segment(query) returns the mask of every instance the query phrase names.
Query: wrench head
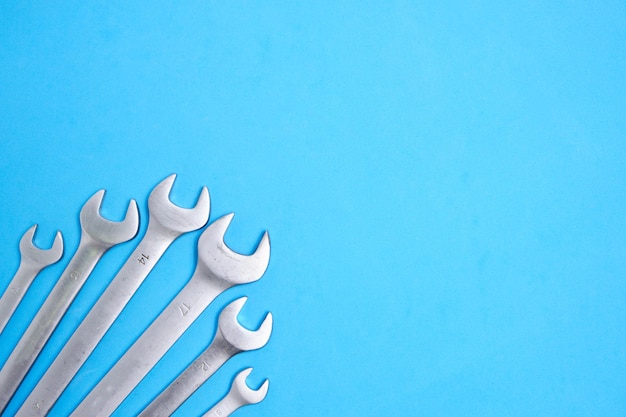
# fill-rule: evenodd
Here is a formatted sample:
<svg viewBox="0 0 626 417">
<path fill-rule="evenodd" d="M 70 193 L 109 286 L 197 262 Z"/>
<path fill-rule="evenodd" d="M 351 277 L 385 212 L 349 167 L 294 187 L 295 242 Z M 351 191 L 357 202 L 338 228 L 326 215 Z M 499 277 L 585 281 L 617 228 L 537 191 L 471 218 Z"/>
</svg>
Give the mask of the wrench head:
<svg viewBox="0 0 626 417">
<path fill-rule="evenodd" d="M 33 238 L 37 228 L 37 225 L 35 224 L 25 232 L 20 241 L 19 248 L 22 259 L 30 263 L 38 266 L 45 267 L 55 263 L 62 257 L 63 251 L 63 239 L 60 231 L 57 231 L 52 247 L 48 249 L 43 249 L 36 247 L 33 243 Z"/>
<path fill-rule="evenodd" d="M 204 226 L 208 221 L 210 209 L 210 200 L 207 187 L 203 187 L 197 200 L 195 207 L 190 209 L 180 207 L 172 203 L 169 196 L 177 174 L 172 174 L 159 183 L 150 194 L 148 202 L 150 222 L 156 222 L 173 236 L 178 236 L 184 233 L 196 230 Z"/>
<path fill-rule="evenodd" d="M 131 199 L 124 220 L 120 222 L 115 222 L 105 219 L 100 215 L 99 211 L 105 192 L 104 190 L 100 190 L 91 197 L 84 205 L 80 213 L 80 222 L 83 235 L 87 236 L 95 242 L 107 248 L 112 246 L 129 240 L 135 236 L 138 230 L 139 222 L 139 214 L 136 201 Z"/>
<path fill-rule="evenodd" d="M 251 389 L 246 382 L 247 377 L 249 376 L 253 369 L 254 368 L 247 368 L 238 373 L 233 382 L 231 388 L 231 394 L 238 397 L 244 405 L 249 405 L 256 404 L 265 399 L 269 388 L 269 380 L 266 378 L 262 385 L 256 390 Z"/>
<path fill-rule="evenodd" d="M 264 320 L 257 330 L 252 331 L 245 328 L 238 322 L 237 318 L 248 297 L 242 297 L 228 304 L 220 314 L 218 321 L 218 328 L 220 333 L 227 342 L 236 349 L 240 351 L 246 351 L 255 350 L 263 347 L 268 341 L 272 333 L 273 320 L 271 312 L 268 312 Z"/>
<path fill-rule="evenodd" d="M 234 215 L 231 213 L 220 218 L 213 222 L 201 235 L 198 244 L 198 267 L 202 272 L 210 277 L 219 281 L 219 285 L 223 289 L 236 285 L 253 282 L 261 278 L 268 266 L 270 255 L 270 247 L 269 234 L 265 232 L 254 253 L 248 256 L 234 252 L 224 243 L 224 235 Z"/>
</svg>

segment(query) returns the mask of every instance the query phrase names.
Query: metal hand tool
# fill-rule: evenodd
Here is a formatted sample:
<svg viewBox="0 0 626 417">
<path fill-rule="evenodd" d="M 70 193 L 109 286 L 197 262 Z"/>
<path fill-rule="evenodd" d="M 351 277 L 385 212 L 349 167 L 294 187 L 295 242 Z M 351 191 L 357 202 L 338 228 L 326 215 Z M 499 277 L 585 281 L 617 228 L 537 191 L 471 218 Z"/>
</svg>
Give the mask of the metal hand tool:
<svg viewBox="0 0 626 417">
<path fill-rule="evenodd" d="M 207 188 L 203 187 L 195 207 L 191 210 L 176 206 L 170 201 L 169 197 L 176 175 L 171 175 L 158 184 L 149 196 L 148 205 L 150 218 L 147 230 L 142 240 L 69 340 L 61 352 L 19 410 L 16 416 L 45 416 L 50 410 L 78 371 L 90 355 L 160 258 L 175 239 L 185 233 L 196 230 L 204 226 L 209 218 L 210 202 Z"/>
<path fill-rule="evenodd" d="M 38 225 L 33 225 L 22 237 L 19 244 L 21 260 L 18 269 L 11 282 L 0 299 L 0 335 L 35 278 L 42 269 L 59 261 L 63 253 L 63 239 L 60 231 L 57 231 L 52 247 L 49 249 L 40 249 L 33 244 L 33 238 Z"/>
<path fill-rule="evenodd" d="M 241 352 L 258 349 L 264 346 L 269 340 L 272 329 L 272 314 L 268 313 L 258 330 L 254 331 L 247 330 L 239 324 L 237 317 L 247 299 L 245 296 L 234 301 L 224 308 L 218 319 L 218 330 L 212 342 L 206 350 L 195 359 L 138 417 L 169 417 L 205 382 L 229 359 Z"/>
<path fill-rule="evenodd" d="M 258 390 L 253 390 L 247 386 L 246 379 L 250 374 L 253 368 L 247 368 L 239 373 L 235 378 L 233 382 L 230 390 L 227 395 L 223 398 L 205 414 L 201 417 L 225 417 L 229 416 L 241 407 L 258 403 L 265 399 L 269 386 L 269 381 L 267 378 Z"/>
<path fill-rule="evenodd" d="M 139 215 L 136 202 L 131 199 L 124 221 L 120 222 L 112 222 L 100 216 L 99 210 L 104 194 L 104 190 L 100 190 L 87 201 L 80 212 L 81 238 L 78 249 L 44 303 L 16 346 L 9 358 L 0 372 L 0 413 L 4 410 L 42 349 L 102 255 L 111 247 L 134 237 L 137 232 L 139 221 Z"/>
<path fill-rule="evenodd" d="M 110 416 L 143 378 L 195 320 L 219 294 L 232 286 L 256 281 L 262 276 L 268 265 L 270 253 L 269 235 L 265 232 L 254 254 L 246 256 L 234 252 L 225 245 L 223 237 L 232 219 L 233 213 L 220 218 L 210 225 L 200 236 L 198 244 L 198 261 L 196 269 L 191 279 L 166 308 L 87 396 L 74 411 L 72 416 L 81 417 Z"/>
</svg>

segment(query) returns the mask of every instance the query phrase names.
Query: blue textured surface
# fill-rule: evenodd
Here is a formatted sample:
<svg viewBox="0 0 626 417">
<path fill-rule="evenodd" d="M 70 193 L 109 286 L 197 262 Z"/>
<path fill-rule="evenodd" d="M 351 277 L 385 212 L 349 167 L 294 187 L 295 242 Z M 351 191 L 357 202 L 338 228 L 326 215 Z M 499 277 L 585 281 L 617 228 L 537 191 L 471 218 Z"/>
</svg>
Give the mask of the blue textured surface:
<svg viewBox="0 0 626 417">
<path fill-rule="evenodd" d="M 237 212 L 226 241 L 237 251 L 250 252 L 266 228 L 272 236 L 272 261 L 264 279 L 221 295 L 114 415 L 133 416 L 210 342 L 219 309 L 241 294 L 250 296 L 241 321 L 253 327 L 269 309 L 275 316 L 275 330 L 267 348 L 241 355 L 226 365 L 181 408 L 176 416 L 198 416 L 225 393 L 235 372 L 253 365 L 251 384 L 272 380 L 266 401 L 239 411 L 238 416 L 404 416 L 626 416 L 626 141 L 626 22 L 621 2 L 499 3 L 335 2 L 250 4 L 197 1 L 174 6 L 160 1 L 128 6 L 128 2 L 43 4 L 3 3 L 0 7 L 0 229 L 0 292 L 4 289 L 19 264 L 18 240 L 32 223 L 41 225 L 35 241 L 45 247 L 59 228 L 67 245 L 63 261 L 41 273 L 0 340 L 0 363 L 4 361 L 79 243 L 78 209 L 93 192 L 107 189 L 102 213 L 119 221 L 130 197 L 140 202 L 145 230 L 147 195 L 168 174 L 178 172 L 172 200 L 191 207 L 202 185 L 210 187 L 213 219 L 232 211 Z M 192 274 L 198 232 L 177 241 L 139 291 L 50 415 L 65 416 Z M 36 363 L 6 413 L 13 413 L 137 242 L 138 238 L 106 254 Z"/>
</svg>

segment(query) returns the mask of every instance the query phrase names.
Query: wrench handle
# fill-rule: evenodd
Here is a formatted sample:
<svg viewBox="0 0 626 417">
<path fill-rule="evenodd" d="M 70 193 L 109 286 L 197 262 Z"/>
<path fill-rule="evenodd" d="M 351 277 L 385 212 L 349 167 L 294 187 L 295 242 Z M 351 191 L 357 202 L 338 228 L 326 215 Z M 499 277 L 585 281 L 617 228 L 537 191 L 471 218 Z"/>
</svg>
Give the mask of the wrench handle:
<svg viewBox="0 0 626 417">
<path fill-rule="evenodd" d="M 206 381 L 227 361 L 233 356 L 240 352 L 231 345 L 226 342 L 218 330 L 214 339 L 210 346 L 195 360 L 156 398 L 149 405 L 138 417 L 169 417 Z"/>
<path fill-rule="evenodd" d="M 13 278 L 0 299 L 0 334 L 2 333 L 6 325 L 10 319 L 32 283 L 37 275 L 43 268 L 38 268 L 22 260 L 18 269 Z"/>
<path fill-rule="evenodd" d="M 214 405 L 210 410 L 205 413 L 202 417 L 226 417 L 231 415 L 235 411 L 243 405 L 235 402 L 231 396 L 227 395 Z"/>
</svg>

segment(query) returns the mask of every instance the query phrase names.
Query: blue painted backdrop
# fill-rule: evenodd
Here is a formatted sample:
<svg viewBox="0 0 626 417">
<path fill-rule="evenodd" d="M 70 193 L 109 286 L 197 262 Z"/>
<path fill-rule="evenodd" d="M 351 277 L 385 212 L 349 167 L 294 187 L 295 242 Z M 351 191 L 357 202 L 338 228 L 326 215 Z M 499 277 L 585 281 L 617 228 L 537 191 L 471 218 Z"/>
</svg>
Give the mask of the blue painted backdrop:
<svg viewBox="0 0 626 417">
<path fill-rule="evenodd" d="M 35 242 L 46 248 L 59 228 L 67 243 L 63 260 L 40 275 L 1 338 L 0 363 L 5 359 L 77 247 L 79 238 L 78 209 L 100 187 L 107 190 L 102 213 L 120 221 L 130 197 L 139 201 L 145 232 L 147 195 L 169 173 L 178 173 L 171 199 L 182 206 L 192 206 L 202 184 L 211 190 L 213 219 L 232 211 L 237 213 L 225 239 L 233 249 L 249 254 L 266 228 L 273 239 L 269 271 L 259 282 L 231 290 L 219 297 L 118 410 L 117 416 L 134 415 L 210 342 L 219 310 L 238 295 L 250 296 L 240 321 L 253 328 L 267 311 L 273 311 L 276 326 L 270 343 L 260 351 L 242 354 L 226 365 L 179 410 L 177 416 L 198 416 L 226 392 L 235 372 L 253 365 L 249 383 L 255 387 L 266 377 L 272 381 L 266 401 L 238 412 L 242 416 L 358 416 L 381 415 L 452 416 L 622 416 L 626 414 L 626 140 L 626 23 L 623 4 L 617 1 L 507 2 L 234 2 L 195 1 L 174 5 L 163 2 L 3 3 L 0 7 L 0 231 L 0 292 L 19 266 L 18 239 L 33 222 L 40 225 Z M 179 239 L 147 280 L 53 411 L 54 417 L 67 414 L 192 275 L 198 232 Z M 7 410 L 13 413 L 137 243 L 138 238 L 106 253 Z"/>
</svg>

